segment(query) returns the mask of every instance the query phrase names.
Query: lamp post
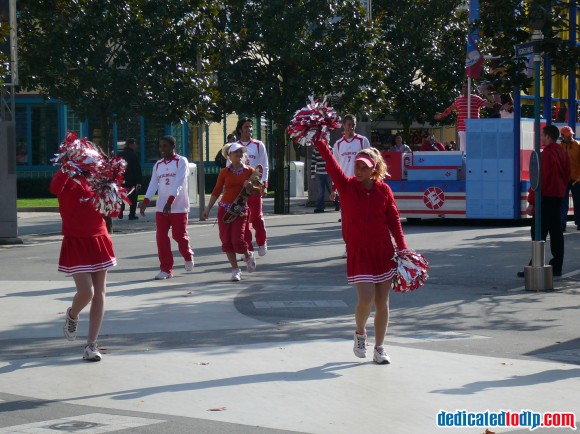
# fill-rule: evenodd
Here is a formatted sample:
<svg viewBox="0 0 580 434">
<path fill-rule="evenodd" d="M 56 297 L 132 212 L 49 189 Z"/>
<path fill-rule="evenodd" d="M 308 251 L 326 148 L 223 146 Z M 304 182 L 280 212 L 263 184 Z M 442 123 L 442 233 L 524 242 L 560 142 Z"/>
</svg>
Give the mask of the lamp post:
<svg viewBox="0 0 580 434">
<path fill-rule="evenodd" d="M 541 133 L 540 115 L 541 105 L 540 89 L 541 83 L 540 77 L 542 56 L 541 49 L 541 42 L 543 38 L 542 29 L 545 23 L 546 11 L 540 5 L 532 4 L 529 11 L 529 25 L 533 29 L 532 38 L 534 51 L 534 151 L 530 163 L 530 177 L 532 188 L 535 192 L 534 236 L 532 242 L 532 265 L 524 267 L 525 289 L 534 291 L 553 289 L 552 265 L 545 265 L 545 243 L 542 239 L 542 224 L 541 211 L 542 207 L 541 188 L 541 145 L 540 141 Z"/>
<path fill-rule="evenodd" d="M 10 62 L 10 82 L 0 88 L 0 245 L 7 244 L 22 244 L 22 240 L 18 236 L 17 205 L 16 137 L 15 106 L 15 88 L 18 84 L 17 27 L 16 0 L 11 0 L 8 2 L 4 2 L 0 8 L 1 19 L 7 18 L 10 26 L 10 38 L 8 54 Z"/>
</svg>

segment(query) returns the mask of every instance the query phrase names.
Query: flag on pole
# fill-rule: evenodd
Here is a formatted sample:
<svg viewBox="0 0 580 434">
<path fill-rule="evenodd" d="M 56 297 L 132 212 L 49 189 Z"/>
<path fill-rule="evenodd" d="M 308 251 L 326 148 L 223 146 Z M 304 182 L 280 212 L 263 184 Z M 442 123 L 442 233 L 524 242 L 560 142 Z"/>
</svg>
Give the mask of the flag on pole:
<svg viewBox="0 0 580 434">
<path fill-rule="evenodd" d="M 466 71 L 466 76 L 470 78 L 477 79 L 479 78 L 483 69 L 484 61 L 483 56 L 479 50 L 477 44 L 473 38 L 472 35 L 468 35 L 467 48 L 465 69 Z"/>
</svg>

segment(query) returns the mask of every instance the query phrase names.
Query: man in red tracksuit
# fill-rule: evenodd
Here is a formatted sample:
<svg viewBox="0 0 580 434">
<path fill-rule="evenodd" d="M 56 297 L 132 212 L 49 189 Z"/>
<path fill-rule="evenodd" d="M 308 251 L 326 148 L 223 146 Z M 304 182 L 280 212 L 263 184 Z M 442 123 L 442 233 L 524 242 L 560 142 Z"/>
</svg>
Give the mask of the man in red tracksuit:
<svg viewBox="0 0 580 434">
<path fill-rule="evenodd" d="M 542 129 L 541 143 L 544 147 L 541 154 L 541 232 L 542 240 L 546 240 L 548 233 L 550 237 L 550 247 L 553 258 L 548 263 L 553 266 L 553 276 L 561 276 L 562 272 L 564 253 L 564 240 L 562 227 L 560 221 L 560 213 L 562 201 L 565 194 L 571 171 L 569 158 L 565 150 L 556 142 L 560 134 L 558 128 L 552 124 Z M 528 212 L 534 215 L 535 199 L 535 191 L 530 189 L 528 196 L 529 207 Z M 533 239 L 535 232 L 535 217 L 532 221 L 531 233 Z M 524 273 L 520 271 L 517 276 L 524 277 Z"/>
</svg>

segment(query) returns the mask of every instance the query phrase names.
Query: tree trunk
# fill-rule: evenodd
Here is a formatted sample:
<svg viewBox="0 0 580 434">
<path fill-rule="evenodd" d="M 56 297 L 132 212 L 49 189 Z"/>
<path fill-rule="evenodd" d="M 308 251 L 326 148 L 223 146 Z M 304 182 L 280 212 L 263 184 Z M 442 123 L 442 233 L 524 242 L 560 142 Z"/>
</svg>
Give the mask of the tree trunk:
<svg viewBox="0 0 580 434">
<path fill-rule="evenodd" d="M 109 156 L 111 155 L 113 150 L 112 146 L 111 133 L 111 119 L 108 106 L 101 106 L 100 118 L 101 136 L 101 141 L 100 146 L 103 152 L 104 152 Z"/>
<path fill-rule="evenodd" d="M 288 200 L 289 188 L 289 178 L 287 175 L 287 163 L 286 159 L 287 149 L 287 137 L 285 132 L 285 128 L 281 123 L 276 122 L 275 136 L 276 138 L 276 186 L 274 200 L 274 214 L 285 214 L 289 213 L 289 204 Z"/>
<path fill-rule="evenodd" d="M 111 129 L 109 113 L 108 107 L 102 105 L 100 115 L 101 135 L 101 139 L 100 148 L 105 154 L 109 156 L 112 154 L 112 150 L 110 134 Z M 106 227 L 109 234 L 112 234 L 114 231 L 112 218 L 108 216 L 104 216 Z"/>
<path fill-rule="evenodd" d="M 410 127 L 410 123 L 403 123 L 403 132 L 404 143 L 406 143 L 414 152 L 415 150 L 414 148 L 413 150 L 413 145 L 411 142 Z"/>
</svg>

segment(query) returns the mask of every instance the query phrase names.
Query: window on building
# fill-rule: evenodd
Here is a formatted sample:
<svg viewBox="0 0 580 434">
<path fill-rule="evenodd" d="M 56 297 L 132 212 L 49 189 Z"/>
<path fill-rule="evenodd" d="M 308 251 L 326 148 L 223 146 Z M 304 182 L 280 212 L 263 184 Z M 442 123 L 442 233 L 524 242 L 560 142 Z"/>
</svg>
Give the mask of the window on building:
<svg viewBox="0 0 580 434">
<path fill-rule="evenodd" d="M 184 145 L 183 136 L 184 128 L 183 124 L 179 123 L 180 124 L 172 124 L 171 127 L 171 135 L 173 135 L 176 139 L 176 152 L 180 155 L 184 155 L 183 152 L 183 143 Z"/>
<path fill-rule="evenodd" d="M 156 162 L 160 158 L 159 151 L 159 139 L 166 135 L 165 124 L 159 121 L 145 119 L 145 135 L 144 139 L 145 145 L 145 162 Z"/>
<path fill-rule="evenodd" d="M 27 115 L 28 112 L 27 107 L 15 107 L 16 149 L 16 153 L 17 165 L 29 165 L 28 144 Z"/>
<path fill-rule="evenodd" d="M 51 160 L 58 149 L 59 144 L 58 131 L 58 115 L 56 105 L 36 105 L 31 107 L 31 127 L 32 165 L 51 165 Z"/>
<path fill-rule="evenodd" d="M 128 116 L 117 119 L 117 150 L 118 152 L 124 149 L 126 140 L 130 138 L 134 138 L 139 146 L 141 142 L 141 120 L 140 116 Z"/>
<path fill-rule="evenodd" d="M 67 130 L 72 131 L 76 133 L 78 137 L 82 137 L 81 130 L 82 121 L 80 118 L 73 110 L 67 107 L 66 114 L 66 126 Z"/>
</svg>

